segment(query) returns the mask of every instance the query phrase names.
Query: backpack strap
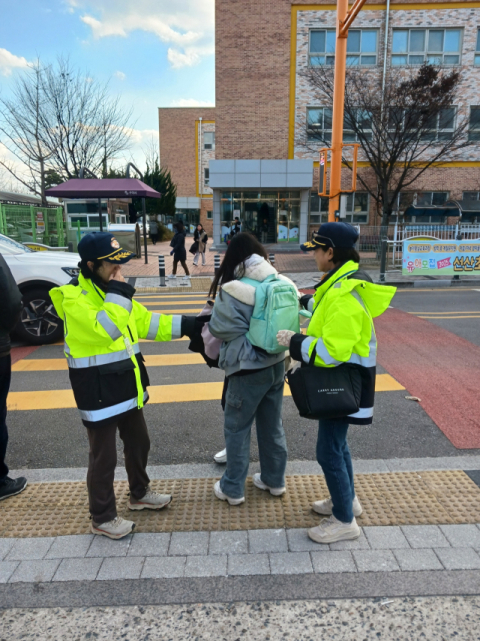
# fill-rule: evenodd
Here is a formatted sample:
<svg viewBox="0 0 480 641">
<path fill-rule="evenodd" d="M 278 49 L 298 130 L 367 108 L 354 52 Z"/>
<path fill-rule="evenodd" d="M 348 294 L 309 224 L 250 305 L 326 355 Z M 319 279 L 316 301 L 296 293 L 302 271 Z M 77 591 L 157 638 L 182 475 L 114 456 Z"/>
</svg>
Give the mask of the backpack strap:
<svg viewBox="0 0 480 641">
<path fill-rule="evenodd" d="M 277 276 L 275 274 L 271 274 L 266 278 L 262 281 L 255 280 L 247 277 L 242 277 L 239 281 L 252 286 L 256 288 L 258 288 L 261 284 L 277 280 Z"/>
</svg>

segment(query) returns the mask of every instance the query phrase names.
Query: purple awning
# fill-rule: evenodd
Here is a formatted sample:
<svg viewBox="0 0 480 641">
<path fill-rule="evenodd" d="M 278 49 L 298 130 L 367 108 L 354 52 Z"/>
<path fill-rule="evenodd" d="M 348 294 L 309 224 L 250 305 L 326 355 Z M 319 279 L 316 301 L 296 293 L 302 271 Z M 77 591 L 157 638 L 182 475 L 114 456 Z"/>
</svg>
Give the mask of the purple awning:
<svg viewBox="0 0 480 641">
<path fill-rule="evenodd" d="M 59 185 L 46 190 L 46 195 L 53 197 L 68 198 L 132 198 L 136 197 L 147 198 L 160 198 L 161 194 L 138 179 L 134 178 L 119 178 L 115 179 L 71 179 Z"/>
</svg>

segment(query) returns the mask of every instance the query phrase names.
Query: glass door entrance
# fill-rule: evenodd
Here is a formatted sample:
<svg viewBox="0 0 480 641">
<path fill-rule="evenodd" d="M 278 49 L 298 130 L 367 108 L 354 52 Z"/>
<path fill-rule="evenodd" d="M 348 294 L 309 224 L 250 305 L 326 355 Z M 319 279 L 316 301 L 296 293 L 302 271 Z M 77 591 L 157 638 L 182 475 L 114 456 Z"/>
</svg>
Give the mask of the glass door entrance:
<svg viewBox="0 0 480 641">
<path fill-rule="evenodd" d="M 221 202 L 221 241 L 228 242 L 235 217 L 239 218 L 242 231 L 247 231 L 253 234 L 264 244 L 273 244 L 281 242 L 299 242 L 300 204 L 300 191 L 284 192 L 263 192 L 246 191 L 242 192 L 223 192 Z"/>
</svg>

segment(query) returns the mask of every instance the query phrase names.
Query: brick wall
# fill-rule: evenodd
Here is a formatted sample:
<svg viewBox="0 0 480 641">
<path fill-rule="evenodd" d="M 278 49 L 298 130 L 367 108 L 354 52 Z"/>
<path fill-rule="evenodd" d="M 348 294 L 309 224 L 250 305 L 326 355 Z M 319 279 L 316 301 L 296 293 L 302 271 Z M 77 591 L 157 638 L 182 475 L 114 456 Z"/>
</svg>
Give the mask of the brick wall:
<svg viewBox="0 0 480 641">
<path fill-rule="evenodd" d="M 213 236 L 213 219 L 207 219 L 207 211 L 213 211 L 213 198 L 207 198 L 201 200 L 200 222 L 203 226 L 209 237 L 211 240 Z"/>
<path fill-rule="evenodd" d="M 196 157 L 195 153 L 196 135 L 196 121 L 201 117 L 205 120 L 215 120 L 215 108 L 159 108 L 159 128 L 160 162 L 162 167 L 166 166 L 170 169 L 173 181 L 177 184 L 177 196 L 196 196 Z"/>
<path fill-rule="evenodd" d="M 273 159 L 287 157 L 288 141 L 291 1 L 284 0 L 216 0 L 216 158 Z"/>
</svg>

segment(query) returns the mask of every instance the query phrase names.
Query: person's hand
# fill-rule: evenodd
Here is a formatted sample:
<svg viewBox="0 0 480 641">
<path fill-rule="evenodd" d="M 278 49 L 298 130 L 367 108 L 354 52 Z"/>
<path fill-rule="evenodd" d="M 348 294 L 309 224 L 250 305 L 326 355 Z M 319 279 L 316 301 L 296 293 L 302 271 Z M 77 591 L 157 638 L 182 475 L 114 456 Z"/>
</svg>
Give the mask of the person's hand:
<svg viewBox="0 0 480 641">
<path fill-rule="evenodd" d="M 121 282 L 126 282 L 121 272 L 121 270 L 120 266 L 117 266 L 110 276 L 110 280 L 113 280 Z"/>
<path fill-rule="evenodd" d="M 289 347 L 292 338 L 295 334 L 296 333 L 290 330 L 280 330 L 277 334 L 276 339 L 277 337 L 278 344 L 282 346 Z"/>
<path fill-rule="evenodd" d="M 170 253 L 171 257 L 172 256 L 174 252 L 173 249 Z"/>
</svg>

